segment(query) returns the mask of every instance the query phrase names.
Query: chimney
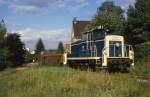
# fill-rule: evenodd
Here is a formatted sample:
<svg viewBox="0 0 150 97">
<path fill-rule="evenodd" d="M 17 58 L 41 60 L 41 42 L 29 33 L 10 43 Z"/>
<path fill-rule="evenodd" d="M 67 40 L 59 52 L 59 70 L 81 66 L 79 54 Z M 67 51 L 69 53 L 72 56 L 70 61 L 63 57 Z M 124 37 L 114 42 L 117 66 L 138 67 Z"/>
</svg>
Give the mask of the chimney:
<svg viewBox="0 0 150 97">
<path fill-rule="evenodd" d="M 77 21 L 77 18 L 75 17 L 74 16 L 73 21 Z"/>
<path fill-rule="evenodd" d="M 77 22 L 77 18 L 75 16 L 73 19 L 73 24 L 76 24 Z"/>
</svg>

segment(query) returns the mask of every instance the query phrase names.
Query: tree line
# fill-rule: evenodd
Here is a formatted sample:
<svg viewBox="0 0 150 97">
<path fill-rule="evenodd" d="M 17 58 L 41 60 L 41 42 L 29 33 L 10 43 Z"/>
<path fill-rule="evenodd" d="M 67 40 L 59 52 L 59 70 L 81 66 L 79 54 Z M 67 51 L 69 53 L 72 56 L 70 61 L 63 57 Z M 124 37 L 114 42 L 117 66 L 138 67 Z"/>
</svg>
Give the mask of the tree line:
<svg viewBox="0 0 150 97">
<path fill-rule="evenodd" d="M 150 40 L 150 0 L 136 0 L 136 3 L 132 6 L 130 5 L 128 10 L 126 14 L 127 15 L 125 18 L 125 11 L 121 9 L 121 7 L 115 5 L 114 2 L 110 1 L 107 1 L 105 2 L 98 8 L 96 13 L 94 17 L 90 23 L 88 24 L 87 29 L 90 29 L 97 26 L 102 25 L 107 29 L 109 29 L 109 34 L 127 35 L 128 35 L 128 42 L 134 45 L 137 44 L 145 42 Z"/>
<path fill-rule="evenodd" d="M 39 39 L 36 44 L 36 49 L 35 50 L 36 54 L 40 54 L 42 52 L 46 51 L 45 46 L 43 42 L 42 38 L 39 38 Z M 59 54 L 63 54 L 64 53 L 64 49 L 63 42 L 60 41 L 58 44 L 58 46 L 56 52 L 57 53 Z"/>
<path fill-rule="evenodd" d="M 97 11 L 91 22 L 87 25 L 86 30 L 91 29 L 100 25 L 103 25 L 105 29 L 109 29 L 108 34 L 122 35 L 125 36 L 125 41 L 130 44 L 132 44 L 135 50 L 135 57 L 137 60 L 142 59 L 146 57 L 149 58 L 150 56 L 150 18 L 150 0 L 136 0 L 135 4 L 132 6 L 130 5 L 126 13 L 121 7 L 115 5 L 114 2 L 110 1 L 107 1 L 103 3 L 100 7 L 98 7 Z"/>
<path fill-rule="evenodd" d="M 41 38 L 38 41 L 36 45 L 35 53 L 34 55 L 32 54 L 27 50 L 26 51 L 25 44 L 21 41 L 20 36 L 20 35 L 16 33 L 7 33 L 7 29 L 6 29 L 4 20 L 3 19 L 0 23 L 0 70 L 3 70 L 5 68 L 12 67 L 16 67 L 21 66 L 26 63 L 28 62 L 32 62 L 33 59 L 35 59 L 35 57 L 41 54 L 41 52 L 47 51 L 45 49 L 45 48 L 44 44 Z M 59 42 L 58 49 L 57 48 L 57 53 L 63 53 L 64 51 L 63 43 L 61 42 Z"/>
</svg>

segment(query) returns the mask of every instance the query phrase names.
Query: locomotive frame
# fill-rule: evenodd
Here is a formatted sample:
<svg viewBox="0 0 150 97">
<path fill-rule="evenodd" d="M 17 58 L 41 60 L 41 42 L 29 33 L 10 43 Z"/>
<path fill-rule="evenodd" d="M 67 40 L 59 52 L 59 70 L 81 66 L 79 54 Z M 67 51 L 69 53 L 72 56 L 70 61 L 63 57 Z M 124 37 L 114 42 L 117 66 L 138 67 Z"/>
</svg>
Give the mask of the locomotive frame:
<svg viewBox="0 0 150 97">
<path fill-rule="evenodd" d="M 106 30 L 104 30 L 102 26 L 100 26 L 96 28 L 89 31 L 84 32 L 82 35 L 82 39 L 71 43 L 70 47 L 70 51 L 64 53 L 64 64 L 67 64 L 72 67 L 78 68 L 89 67 L 95 69 L 102 68 L 112 68 L 117 67 L 126 68 L 126 69 L 130 67 L 130 66 L 134 66 L 134 51 L 131 45 L 125 44 L 124 38 L 123 36 L 115 35 L 106 35 Z"/>
</svg>

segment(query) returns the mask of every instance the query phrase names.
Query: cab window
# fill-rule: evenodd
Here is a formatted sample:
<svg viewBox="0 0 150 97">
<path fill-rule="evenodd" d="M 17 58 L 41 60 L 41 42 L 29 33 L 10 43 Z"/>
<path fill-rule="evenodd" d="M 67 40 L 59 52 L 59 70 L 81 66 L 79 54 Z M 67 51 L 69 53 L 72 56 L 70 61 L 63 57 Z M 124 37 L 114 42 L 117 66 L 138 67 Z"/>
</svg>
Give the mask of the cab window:
<svg viewBox="0 0 150 97">
<path fill-rule="evenodd" d="M 93 39 L 95 40 L 104 38 L 105 36 L 105 32 L 103 31 L 97 31 L 93 32 L 94 36 L 93 34 Z"/>
</svg>

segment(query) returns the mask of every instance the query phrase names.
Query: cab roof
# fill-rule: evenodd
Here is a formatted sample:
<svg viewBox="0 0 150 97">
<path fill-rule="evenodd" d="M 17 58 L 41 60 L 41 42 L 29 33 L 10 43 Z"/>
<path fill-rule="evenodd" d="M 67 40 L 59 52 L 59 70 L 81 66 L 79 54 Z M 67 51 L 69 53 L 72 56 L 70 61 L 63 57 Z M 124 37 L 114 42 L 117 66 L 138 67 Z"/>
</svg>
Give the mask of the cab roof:
<svg viewBox="0 0 150 97">
<path fill-rule="evenodd" d="M 96 27 L 88 31 L 82 33 L 84 34 L 97 31 L 100 30 L 104 30 L 104 27 L 103 26 L 100 26 Z"/>
</svg>

